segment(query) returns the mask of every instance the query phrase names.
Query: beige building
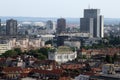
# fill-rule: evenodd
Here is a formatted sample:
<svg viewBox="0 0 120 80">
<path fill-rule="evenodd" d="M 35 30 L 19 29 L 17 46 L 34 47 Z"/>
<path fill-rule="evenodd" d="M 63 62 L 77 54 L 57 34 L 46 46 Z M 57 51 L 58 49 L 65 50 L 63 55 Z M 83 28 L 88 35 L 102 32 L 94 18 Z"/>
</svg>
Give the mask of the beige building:
<svg viewBox="0 0 120 80">
<path fill-rule="evenodd" d="M 7 44 L 0 44 L 0 56 L 3 52 L 4 53 L 12 48 L 11 47 L 10 45 L 6 43 Z"/>
<path fill-rule="evenodd" d="M 20 39 L 16 41 L 16 47 L 17 47 L 21 48 L 24 52 L 24 50 L 36 49 L 44 46 L 44 41 L 41 40 L 41 38 L 36 38 L 32 39 L 26 38 L 22 38 L 24 39 Z"/>
<path fill-rule="evenodd" d="M 17 39 L 15 38 L 12 38 L 8 39 L 4 39 L 0 40 L 0 54 L 6 52 L 4 51 L 10 50 L 16 48 L 21 48 L 22 51 L 33 49 L 35 49 L 45 46 L 45 42 L 40 39 L 42 38 L 35 38 L 31 39 L 27 38 L 21 38 Z"/>
<path fill-rule="evenodd" d="M 0 42 L 0 54 L 5 53 L 7 51 L 12 49 L 13 48 L 13 44 L 12 41 L 8 40 L 1 39 Z"/>
</svg>

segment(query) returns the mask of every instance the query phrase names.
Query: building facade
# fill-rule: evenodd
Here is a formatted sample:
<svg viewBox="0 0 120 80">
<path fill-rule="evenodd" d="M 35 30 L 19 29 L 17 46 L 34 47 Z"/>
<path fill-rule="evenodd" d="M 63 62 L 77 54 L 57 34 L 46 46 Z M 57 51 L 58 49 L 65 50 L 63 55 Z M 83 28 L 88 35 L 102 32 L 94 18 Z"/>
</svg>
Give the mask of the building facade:
<svg viewBox="0 0 120 80">
<path fill-rule="evenodd" d="M 54 51 L 49 52 L 48 57 L 49 60 L 54 60 L 59 63 L 63 63 L 74 60 L 74 58 L 75 60 L 77 56 L 77 52 L 76 51 L 72 51 L 70 47 L 64 46 L 59 46 L 61 47 L 57 47 L 59 48 Z"/>
<path fill-rule="evenodd" d="M 102 74 L 115 74 L 115 69 L 114 64 L 104 64 L 102 67 Z"/>
<path fill-rule="evenodd" d="M 4 53 L 7 51 L 12 49 L 12 44 L 9 44 L 11 43 L 7 40 L 0 40 L 0 56 L 3 52 Z"/>
<path fill-rule="evenodd" d="M 64 32 L 65 32 L 66 26 L 66 20 L 63 18 L 59 18 L 57 21 L 57 32 L 58 34 Z"/>
<path fill-rule="evenodd" d="M 8 20 L 6 22 L 6 35 L 12 36 L 16 36 L 17 34 L 17 21 L 12 19 Z"/>
<path fill-rule="evenodd" d="M 55 32 L 56 28 L 55 23 L 53 21 L 49 20 L 46 22 L 46 29 L 49 30 L 54 30 Z"/>
<path fill-rule="evenodd" d="M 104 16 L 100 15 L 100 9 L 85 9 L 84 12 L 84 18 L 81 18 L 80 21 L 80 31 L 83 32 L 88 32 L 92 34 L 94 38 L 95 37 L 104 37 L 103 32 L 104 23 L 103 22 L 103 17 Z"/>
</svg>

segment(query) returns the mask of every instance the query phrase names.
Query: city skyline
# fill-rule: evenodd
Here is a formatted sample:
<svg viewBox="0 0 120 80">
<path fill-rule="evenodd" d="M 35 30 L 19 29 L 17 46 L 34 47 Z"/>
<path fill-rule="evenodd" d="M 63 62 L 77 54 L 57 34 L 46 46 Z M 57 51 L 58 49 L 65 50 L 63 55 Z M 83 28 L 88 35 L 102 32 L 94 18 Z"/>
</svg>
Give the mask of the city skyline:
<svg viewBox="0 0 120 80">
<path fill-rule="evenodd" d="M 120 18 L 120 11 L 117 10 L 117 9 L 119 6 L 120 1 L 116 0 L 117 1 L 110 0 L 108 4 L 108 0 L 105 1 L 101 0 L 98 1 L 94 0 L 90 0 L 86 1 L 78 0 L 74 1 L 74 0 L 69 1 L 67 0 L 43 0 L 45 1 L 41 0 L 11 0 L 7 1 L 9 0 L 5 0 L 0 2 L 0 9 L 1 11 L 0 16 L 12 16 L 17 17 L 15 16 L 30 17 L 70 17 L 79 18 L 83 16 L 83 9 L 92 8 L 97 9 L 101 9 L 102 14 L 107 18 Z M 112 6 L 113 5 L 115 6 Z"/>
</svg>

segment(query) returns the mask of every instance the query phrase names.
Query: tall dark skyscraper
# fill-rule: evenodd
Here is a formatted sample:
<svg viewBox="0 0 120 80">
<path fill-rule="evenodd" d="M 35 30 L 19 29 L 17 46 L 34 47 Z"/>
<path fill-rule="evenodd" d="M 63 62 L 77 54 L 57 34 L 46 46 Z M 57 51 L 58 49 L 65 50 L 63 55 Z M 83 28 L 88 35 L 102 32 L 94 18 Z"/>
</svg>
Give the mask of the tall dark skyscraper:
<svg viewBox="0 0 120 80">
<path fill-rule="evenodd" d="M 85 32 L 86 33 L 87 32 L 92 34 L 94 38 L 95 37 L 104 37 L 103 32 L 103 24 L 104 26 L 103 20 L 103 16 L 100 15 L 100 9 L 85 9 L 84 12 L 84 18 L 81 18 L 80 21 L 80 30 L 81 32 Z"/>
<path fill-rule="evenodd" d="M 64 32 L 65 32 L 66 26 L 66 20 L 63 18 L 59 18 L 57 21 L 57 32 L 58 34 Z"/>
<path fill-rule="evenodd" d="M 17 21 L 12 19 L 8 20 L 6 22 L 6 35 L 13 36 L 17 35 Z"/>
</svg>

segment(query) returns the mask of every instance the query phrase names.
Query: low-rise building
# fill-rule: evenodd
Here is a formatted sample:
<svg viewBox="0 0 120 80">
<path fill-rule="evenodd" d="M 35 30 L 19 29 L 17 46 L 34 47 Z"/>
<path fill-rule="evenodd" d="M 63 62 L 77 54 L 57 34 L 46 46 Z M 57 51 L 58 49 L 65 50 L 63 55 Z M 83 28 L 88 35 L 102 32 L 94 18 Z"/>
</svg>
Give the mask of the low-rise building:
<svg viewBox="0 0 120 80">
<path fill-rule="evenodd" d="M 1 39 L 0 42 L 0 54 L 6 52 L 4 51 L 10 50 L 16 48 L 20 48 L 22 51 L 26 51 L 32 49 L 37 49 L 41 47 L 45 46 L 45 42 L 42 40 L 40 39 L 42 38 L 12 38 L 8 39 L 10 38 L 4 38 L 6 39 Z"/>
<path fill-rule="evenodd" d="M 64 41 L 64 45 L 66 46 L 75 47 L 79 49 L 81 45 L 82 44 L 78 41 Z"/>
<path fill-rule="evenodd" d="M 72 60 L 76 59 L 77 55 L 77 52 L 72 50 L 70 47 L 65 46 L 61 46 L 59 47 L 57 48 L 59 49 L 54 50 L 50 52 L 49 51 L 48 58 L 50 60 L 55 60 L 55 61 L 60 63 L 64 63 L 68 61 L 72 61 Z"/>
<path fill-rule="evenodd" d="M 115 74 L 115 69 L 114 64 L 104 64 L 102 68 L 102 73 L 105 74 Z"/>
<path fill-rule="evenodd" d="M 4 53 L 9 50 L 13 48 L 12 47 L 10 43 L 6 40 L 1 40 L 0 43 L 0 56 L 3 52 Z"/>
<path fill-rule="evenodd" d="M 80 75 L 74 78 L 76 79 L 73 80 L 89 80 L 90 78 L 90 76 L 86 75 Z"/>
</svg>

